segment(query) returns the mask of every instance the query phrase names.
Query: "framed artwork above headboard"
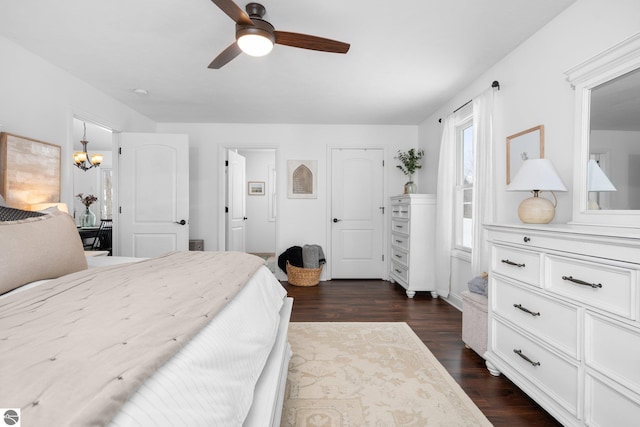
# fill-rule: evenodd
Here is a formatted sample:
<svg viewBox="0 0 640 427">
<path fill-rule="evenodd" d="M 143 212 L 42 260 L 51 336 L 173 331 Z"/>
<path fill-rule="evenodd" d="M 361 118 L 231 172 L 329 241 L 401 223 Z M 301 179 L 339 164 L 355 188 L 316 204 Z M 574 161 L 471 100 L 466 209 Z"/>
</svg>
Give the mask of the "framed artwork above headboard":
<svg viewBox="0 0 640 427">
<path fill-rule="evenodd" d="M 3 196 L 8 206 L 21 209 L 28 209 L 30 205 L 38 203 L 55 203 L 60 202 L 61 181 L 61 146 L 4 132 L 0 136 L 0 192 Z"/>
</svg>

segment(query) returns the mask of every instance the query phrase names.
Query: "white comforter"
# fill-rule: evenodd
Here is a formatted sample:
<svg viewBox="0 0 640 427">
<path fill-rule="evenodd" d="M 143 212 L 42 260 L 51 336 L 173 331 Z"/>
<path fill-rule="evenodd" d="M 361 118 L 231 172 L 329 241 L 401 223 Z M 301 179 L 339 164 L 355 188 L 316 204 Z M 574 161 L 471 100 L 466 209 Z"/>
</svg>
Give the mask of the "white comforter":
<svg viewBox="0 0 640 427">
<path fill-rule="evenodd" d="M 216 317 L 212 322 L 173 358 L 143 384 L 137 393 L 132 396 L 112 422 L 110 426 L 230 426 L 241 426 L 251 406 L 254 388 L 274 342 L 279 322 L 278 312 L 286 295 L 285 290 L 266 267 L 262 267 L 245 287 Z"/>
<path fill-rule="evenodd" d="M 111 426 L 241 426 L 251 406 L 254 389 L 275 340 L 280 318 L 279 311 L 286 296 L 285 290 L 266 267 L 261 267 L 247 284 L 229 304 L 199 333 L 180 351 L 144 383 L 141 387 L 125 404 L 112 421 Z M 88 261 L 91 266 L 131 261 L 136 259 L 119 259 L 115 257 L 97 257 Z"/>
</svg>

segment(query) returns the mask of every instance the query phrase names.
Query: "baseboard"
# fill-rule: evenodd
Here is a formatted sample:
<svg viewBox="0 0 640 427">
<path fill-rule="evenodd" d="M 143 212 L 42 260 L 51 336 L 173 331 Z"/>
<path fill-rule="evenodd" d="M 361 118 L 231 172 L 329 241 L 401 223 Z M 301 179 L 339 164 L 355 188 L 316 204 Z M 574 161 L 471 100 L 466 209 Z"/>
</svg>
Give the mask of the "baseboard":
<svg viewBox="0 0 640 427">
<path fill-rule="evenodd" d="M 457 309 L 461 312 L 463 311 L 463 305 L 462 296 L 457 294 L 450 293 L 448 297 L 447 298 L 439 297 Z"/>
</svg>

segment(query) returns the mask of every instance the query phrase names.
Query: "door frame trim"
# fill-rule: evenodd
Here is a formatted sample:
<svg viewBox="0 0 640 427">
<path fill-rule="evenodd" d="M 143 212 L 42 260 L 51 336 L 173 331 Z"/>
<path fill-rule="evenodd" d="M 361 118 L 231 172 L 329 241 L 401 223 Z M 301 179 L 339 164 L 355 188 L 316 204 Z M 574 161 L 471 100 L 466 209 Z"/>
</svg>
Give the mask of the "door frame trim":
<svg viewBox="0 0 640 427">
<path fill-rule="evenodd" d="M 326 181 L 327 190 L 326 219 L 329 223 L 326 236 L 327 248 L 325 255 L 328 261 L 325 267 L 326 280 L 332 280 L 332 247 L 333 243 L 332 236 L 332 227 L 330 223 L 333 209 L 332 178 L 333 173 L 332 154 L 333 150 L 347 149 L 356 150 L 382 150 L 384 163 L 383 172 L 383 185 L 382 187 L 385 212 L 383 220 L 382 241 L 382 249 L 384 256 L 384 265 L 381 280 L 389 280 L 389 246 L 388 241 L 389 237 L 387 232 L 390 228 L 390 215 L 386 214 L 389 212 L 389 200 L 387 188 L 388 180 L 388 168 L 387 147 L 383 145 L 370 145 L 366 146 L 352 145 L 333 145 L 329 144 L 327 147 L 327 152 L 326 156 L 327 160 Z"/>
</svg>

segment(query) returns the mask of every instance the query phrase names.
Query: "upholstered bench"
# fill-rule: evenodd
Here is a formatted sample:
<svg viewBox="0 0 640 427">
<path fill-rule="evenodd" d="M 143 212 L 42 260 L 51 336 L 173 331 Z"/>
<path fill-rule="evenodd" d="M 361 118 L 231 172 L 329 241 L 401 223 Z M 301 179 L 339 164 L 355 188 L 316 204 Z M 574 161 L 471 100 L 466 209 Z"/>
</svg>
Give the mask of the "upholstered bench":
<svg viewBox="0 0 640 427">
<path fill-rule="evenodd" d="M 466 346 L 470 348 L 483 357 L 487 349 L 487 309 L 488 297 L 467 291 L 462 292 L 463 305 L 462 328 L 462 339 Z"/>
</svg>

